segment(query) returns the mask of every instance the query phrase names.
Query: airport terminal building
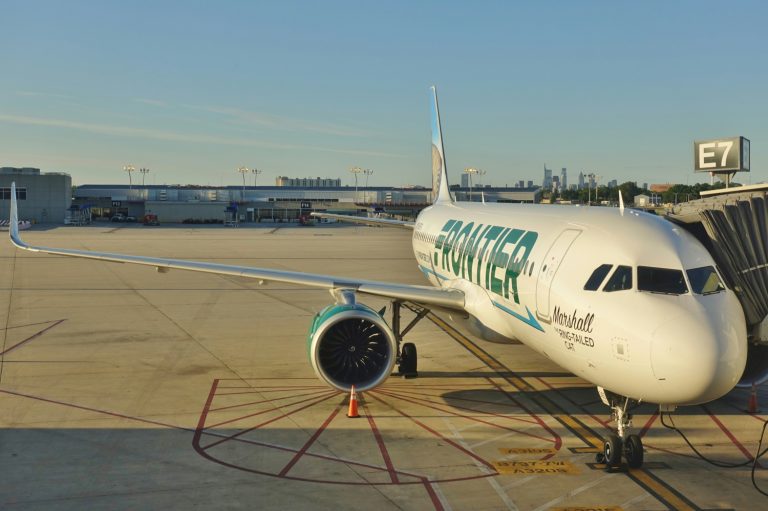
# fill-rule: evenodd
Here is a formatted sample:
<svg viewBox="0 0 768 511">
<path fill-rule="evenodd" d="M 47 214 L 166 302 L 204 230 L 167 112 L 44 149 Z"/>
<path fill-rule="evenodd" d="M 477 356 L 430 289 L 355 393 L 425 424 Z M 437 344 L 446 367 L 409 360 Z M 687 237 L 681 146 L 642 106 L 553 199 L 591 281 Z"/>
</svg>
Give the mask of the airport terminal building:
<svg viewBox="0 0 768 511">
<path fill-rule="evenodd" d="M 42 173 L 39 168 L 32 168 L 0 167 L 0 218 L 6 221 L 9 217 L 11 183 L 15 182 L 16 186 L 19 209 L 19 219 L 28 220 L 34 223 L 53 224 L 63 224 L 72 202 L 72 185 L 71 176 L 65 173 L 53 172 Z"/>
<path fill-rule="evenodd" d="M 140 218 L 147 214 L 156 214 L 161 222 L 218 223 L 234 220 L 240 222 L 291 221 L 310 211 L 322 211 L 352 213 L 381 209 L 396 215 L 413 216 L 431 203 L 431 189 L 420 187 L 397 188 L 391 187 L 317 186 L 313 183 L 308 186 L 228 186 L 224 187 L 167 185 L 82 185 L 75 188 L 73 207 L 87 209 L 95 220 L 108 219 L 117 214 Z M 538 203 L 541 198 L 541 188 L 475 188 L 471 191 L 467 188 L 453 187 L 452 191 L 458 200 L 468 200 L 492 202 L 519 202 Z"/>
</svg>

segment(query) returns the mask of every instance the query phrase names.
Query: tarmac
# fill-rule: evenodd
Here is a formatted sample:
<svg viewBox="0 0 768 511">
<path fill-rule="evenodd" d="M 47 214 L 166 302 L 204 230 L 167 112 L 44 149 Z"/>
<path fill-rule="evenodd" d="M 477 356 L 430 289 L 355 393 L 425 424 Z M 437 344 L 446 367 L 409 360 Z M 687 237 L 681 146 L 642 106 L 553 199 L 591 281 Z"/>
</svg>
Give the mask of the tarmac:
<svg viewBox="0 0 768 511">
<path fill-rule="evenodd" d="M 714 403 L 677 410 L 673 422 L 705 457 L 738 467 L 721 468 L 701 460 L 675 431 L 663 427 L 657 408 L 647 404 L 634 411 L 634 429 L 643 436 L 646 462 L 642 469 L 608 471 L 594 461 L 611 419 L 594 388 L 521 345 L 484 342 L 457 328 L 444 313 L 429 314 L 405 337 L 419 349 L 419 378 L 390 377 L 384 385 L 360 396 L 360 418 L 346 417 L 348 396 L 323 385 L 315 376 L 307 358 L 306 334 L 314 314 L 333 301 L 328 291 L 237 278 L 176 271 L 161 275 L 150 268 L 21 252 L 6 241 L 0 242 L 0 304 L 3 328 L 0 346 L 0 510 L 242 509 L 474 509 L 564 510 L 767 509 L 768 501 L 751 483 L 752 463 L 767 415 L 746 413 L 750 393 L 737 389 Z M 31 244 L 189 259 L 417 284 L 426 283 L 414 262 L 408 231 L 357 226 L 264 224 L 245 228 L 97 224 L 85 227 L 34 228 L 21 234 Z M 768 493 L 765 458 L 755 471 L 756 485 Z M 358 299 L 378 310 L 388 302 L 375 298 Z M 768 392 L 758 388 L 758 403 L 768 407 Z M 404 325 L 416 314 L 405 310 Z"/>
</svg>

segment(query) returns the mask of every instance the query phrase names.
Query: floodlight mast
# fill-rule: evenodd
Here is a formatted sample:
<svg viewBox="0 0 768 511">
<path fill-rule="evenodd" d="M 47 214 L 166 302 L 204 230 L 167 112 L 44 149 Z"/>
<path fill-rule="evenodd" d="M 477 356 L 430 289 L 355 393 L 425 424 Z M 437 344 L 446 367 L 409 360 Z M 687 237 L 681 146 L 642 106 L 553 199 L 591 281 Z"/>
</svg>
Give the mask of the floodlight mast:
<svg viewBox="0 0 768 511">
<path fill-rule="evenodd" d="M 240 167 L 236 170 L 242 175 L 243 185 L 241 195 L 241 202 L 245 202 L 244 197 L 245 196 L 246 178 L 245 176 L 250 172 L 249 168 L 242 166 L 244 167 Z"/>
<path fill-rule="evenodd" d="M 365 172 L 363 171 L 365 170 L 360 167 L 354 166 L 356 167 L 351 167 L 349 170 L 350 173 L 354 174 L 355 178 L 355 197 L 354 199 L 356 203 L 358 199 L 358 176 L 359 174 Z"/>
</svg>

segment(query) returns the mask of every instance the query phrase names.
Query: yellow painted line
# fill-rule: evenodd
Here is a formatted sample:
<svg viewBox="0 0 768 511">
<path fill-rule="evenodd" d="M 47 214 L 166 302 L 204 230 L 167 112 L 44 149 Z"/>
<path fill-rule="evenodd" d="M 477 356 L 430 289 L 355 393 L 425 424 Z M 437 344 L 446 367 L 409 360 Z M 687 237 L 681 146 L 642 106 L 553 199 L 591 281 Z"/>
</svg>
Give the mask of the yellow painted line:
<svg viewBox="0 0 768 511">
<path fill-rule="evenodd" d="M 620 506 L 590 506 L 588 507 L 562 507 L 552 508 L 551 511 L 624 511 Z"/>
<path fill-rule="evenodd" d="M 430 312 L 429 318 L 439 327 L 451 337 L 462 345 L 506 381 L 513 385 L 518 391 L 527 392 L 532 392 L 536 390 L 521 378 L 507 375 L 511 370 L 490 356 L 455 329 L 440 318 Z M 603 441 L 588 429 L 579 421 L 568 415 L 562 414 L 562 410 L 557 404 L 546 398 L 535 395 L 529 398 L 547 413 L 555 418 L 590 445 L 592 449 L 596 449 L 601 453 L 603 446 Z"/>
<path fill-rule="evenodd" d="M 573 448 L 572 451 L 573 453 L 582 454 L 597 453 L 602 452 L 602 449 L 598 447 L 580 447 L 578 448 Z"/>
<path fill-rule="evenodd" d="M 663 500 L 665 504 L 676 510 L 681 511 L 689 510 L 693 511 L 699 508 L 691 505 L 688 501 L 683 499 L 668 487 L 660 483 L 654 478 L 644 469 L 629 470 L 628 475 L 640 483 L 653 494 Z"/>
<path fill-rule="evenodd" d="M 555 461 L 549 460 L 547 461 L 496 461 L 492 463 L 493 465 L 500 474 L 513 475 L 560 475 L 564 474 L 577 475 L 581 472 L 569 461 Z"/>
<path fill-rule="evenodd" d="M 550 448 L 499 448 L 498 450 L 503 454 L 509 455 L 512 454 L 556 454 L 557 450 Z"/>
</svg>

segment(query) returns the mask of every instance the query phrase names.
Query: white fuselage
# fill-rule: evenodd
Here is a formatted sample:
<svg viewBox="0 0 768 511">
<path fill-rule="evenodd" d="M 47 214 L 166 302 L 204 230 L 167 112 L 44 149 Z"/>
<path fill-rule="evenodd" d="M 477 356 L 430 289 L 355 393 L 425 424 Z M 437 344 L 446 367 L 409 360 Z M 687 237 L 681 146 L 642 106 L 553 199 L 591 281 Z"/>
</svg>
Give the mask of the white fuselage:
<svg viewBox="0 0 768 511">
<path fill-rule="evenodd" d="M 412 246 L 420 268 L 434 286 L 458 288 L 466 294 L 466 309 L 480 334 L 486 337 L 500 336 L 520 341 L 577 375 L 616 394 L 643 401 L 667 404 L 694 404 L 716 399 L 733 388 L 742 374 L 747 356 L 746 326 L 741 306 L 733 292 L 724 288 L 714 292 L 693 292 L 699 285 L 686 270 L 711 267 L 714 281 L 718 280 L 710 254 L 692 235 L 664 219 L 631 210 L 621 212 L 615 208 L 465 203 L 440 203 L 424 210 L 417 219 Z M 647 285 L 648 275 L 679 275 L 678 285 L 686 292 L 664 293 L 638 289 Z M 584 289 L 589 278 L 600 265 L 611 266 L 595 290 Z M 619 266 L 624 273 L 623 285 L 617 288 L 618 277 Z"/>
</svg>

